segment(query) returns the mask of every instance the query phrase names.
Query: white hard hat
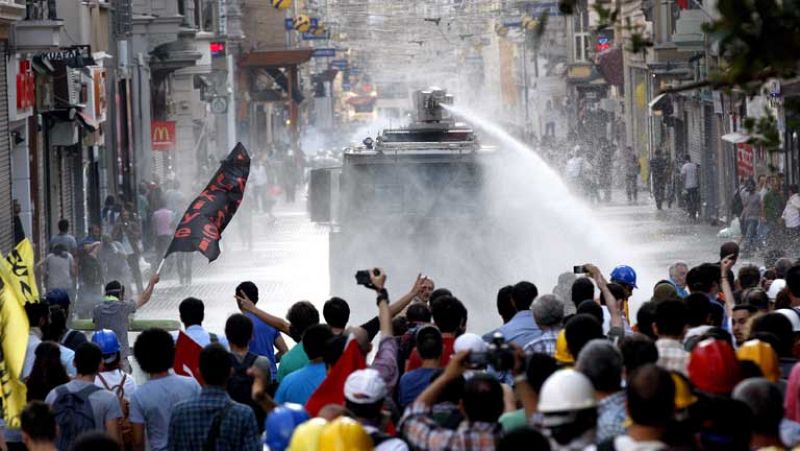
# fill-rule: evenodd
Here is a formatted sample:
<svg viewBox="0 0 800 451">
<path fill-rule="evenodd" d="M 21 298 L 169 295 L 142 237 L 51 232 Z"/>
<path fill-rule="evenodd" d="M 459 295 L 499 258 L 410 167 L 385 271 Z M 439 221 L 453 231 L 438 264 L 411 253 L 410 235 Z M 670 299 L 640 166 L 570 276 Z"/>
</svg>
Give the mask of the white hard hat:
<svg viewBox="0 0 800 451">
<path fill-rule="evenodd" d="M 786 286 L 786 281 L 783 279 L 774 279 L 767 293 L 769 299 L 774 301 L 777 297 L 778 293 L 783 290 Z"/>
<path fill-rule="evenodd" d="M 779 309 L 774 312 L 781 314 L 786 317 L 791 322 L 792 328 L 794 332 L 800 332 L 800 313 L 796 309 L 787 308 L 785 309 Z"/>
<path fill-rule="evenodd" d="M 464 351 L 469 351 L 474 353 L 487 351 L 488 347 L 487 343 L 479 336 L 473 333 L 464 333 L 457 338 L 454 342 L 453 348 L 453 352 L 456 353 Z"/>
<path fill-rule="evenodd" d="M 551 375 L 544 383 L 541 389 L 538 410 L 544 414 L 571 411 L 576 411 L 596 407 L 595 391 L 591 382 L 584 374 L 572 369 L 562 369 Z"/>
</svg>

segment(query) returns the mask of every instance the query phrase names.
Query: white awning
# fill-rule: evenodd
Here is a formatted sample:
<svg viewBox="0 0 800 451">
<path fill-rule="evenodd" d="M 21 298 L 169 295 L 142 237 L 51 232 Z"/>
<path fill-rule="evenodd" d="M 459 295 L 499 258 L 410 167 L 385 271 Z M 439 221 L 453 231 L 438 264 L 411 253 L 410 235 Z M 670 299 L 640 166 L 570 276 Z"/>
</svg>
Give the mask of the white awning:
<svg viewBox="0 0 800 451">
<path fill-rule="evenodd" d="M 750 136 L 744 133 L 737 131 L 735 132 L 729 133 L 722 136 L 721 139 L 734 144 L 745 143 L 750 140 Z"/>
</svg>

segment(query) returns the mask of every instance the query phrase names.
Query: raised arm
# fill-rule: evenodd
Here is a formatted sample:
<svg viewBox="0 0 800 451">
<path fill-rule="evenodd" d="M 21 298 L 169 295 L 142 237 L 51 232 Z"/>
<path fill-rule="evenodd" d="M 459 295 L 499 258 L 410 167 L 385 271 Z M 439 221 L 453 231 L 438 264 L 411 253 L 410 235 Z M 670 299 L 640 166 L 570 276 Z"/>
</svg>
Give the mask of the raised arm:
<svg viewBox="0 0 800 451">
<path fill-rule="evenodd" d="M 721 270 L 720 277 L 720 282 L 725 300 L 725 308 L 727 317 L 732 319 L 733 309 L 735 302 L 734 293 L 727 275 L 735 263 L 734 255 L 728 255 L 722 259 L 720 266 Z"/>
<path fill-rule="evenodd" d="M 611 318 L 609 326 L 623 328 L 622 314 L 615 298 L 608 287 L 607 282 L 601 271 L 594 264 L 586 264 L 585 267 L 590 277 L 592 277 L 599 289 L 607 307 Z"/>
<path fill-rule="evenodd" d="M 240 291 L 235 298 L 241 311 L 251 313 L 267 324 L 275 328 L 285 334 L 289 335 L 290 323 L 284 319 L 266 312 L 256 307 L 255 305 L 243 291 Z"/>
<path fill-rule="evenodd" d="M 142 307 L 149 302 L 156 284 L 160 281 L 160 276 L 156 271 L 151 277 L 146 288 L 139 294 L 136 305 L 137 309 Z"/>
<path fill-rule="evenodd" d="M 392 318 L 404 311 L 413 300 L 418 295 L 422 288 L 423 283 L 428 279 L 420 274 L 419 274 L 412 288 L 409 292 L 393 303 L 389 304 L 389 309 L 390 317 Z"/>
</svg>

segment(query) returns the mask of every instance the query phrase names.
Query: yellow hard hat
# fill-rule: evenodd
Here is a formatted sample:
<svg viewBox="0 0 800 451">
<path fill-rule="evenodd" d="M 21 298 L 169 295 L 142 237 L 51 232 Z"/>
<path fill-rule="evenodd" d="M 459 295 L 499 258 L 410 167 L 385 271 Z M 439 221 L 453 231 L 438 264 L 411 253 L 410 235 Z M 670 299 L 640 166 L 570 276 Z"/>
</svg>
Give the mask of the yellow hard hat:
<svg viewBox="0 0 800 451">
<path fill-rule="evenodd" d="M 289 8 L 292 4 L 292 0 L 272 0 L 271 3 L 274 8 L 283 11 Z"/>
<path fill-rule="evenodd" d="M 294 431 L 287 451 L 317 451 L 321 449 L 320 444 L 321 435 L 324 429 L 328 425 L 327 421 L 321 418 L 313 418 L 295 427 Z"/>
<path fill-rule="evenodd" d="M 567 346 L 567 342 L 565 332 L 566 331 L 562 329 L 557 336 L 555 358 L 558 363 L 566 365 L 573 365 L 575 361 Z"/>
<path fill-rule="evenodd" d="M 347 417 L 340 417 L 325 426 L 319 438 L 319 444 L 318 451 L 367 451 L 373 449 L 372 439 L 359 422 Z"/>
<path fill-rule="evenodd" d="M 678 411 L 685 409 L 697 402 L 697 398 L 692 391 L 690 384 L 686 378 L 675 372 L 671 372 L 671 376 L 675 387 L 675 393 L 674 398 L 675 410 Z"/>
<path fill-rule="evenodd" d="M 300 32 L 308 32 L 311 27 L 311 18 L 307 15 L 301 14 L 294 18 L 293 25 L 294 29 Z"/>
<path fill-rule="evenodd" d="M 780 379 L 781 373 L 778 358 L 776 353 L 772 346 L 761 340 L 754 339 L 746 342 L 737 350 L 737 358 L 741 361 L 747 360 L 755 363 L 761 370 L 764 377 L 772 382 L 776 382 Z"/>
</svg>

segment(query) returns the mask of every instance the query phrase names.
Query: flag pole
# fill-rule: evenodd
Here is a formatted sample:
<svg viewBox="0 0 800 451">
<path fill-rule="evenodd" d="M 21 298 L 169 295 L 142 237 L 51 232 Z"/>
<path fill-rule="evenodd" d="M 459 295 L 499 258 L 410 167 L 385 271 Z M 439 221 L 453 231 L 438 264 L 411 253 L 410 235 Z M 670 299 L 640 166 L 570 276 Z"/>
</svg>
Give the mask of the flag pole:
<svg viewBox="0 0 800 451">
<path fill-rule="evenodd" d="M 160 275 L 165 262 L 166 257 L 162 257 L 155 273 Z"/>
</svg>

